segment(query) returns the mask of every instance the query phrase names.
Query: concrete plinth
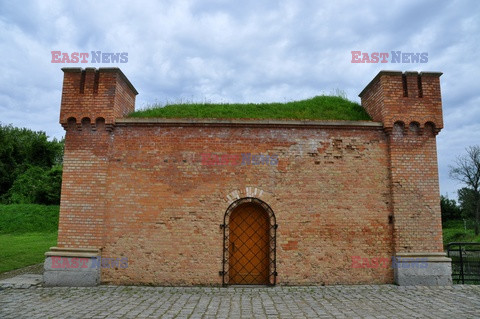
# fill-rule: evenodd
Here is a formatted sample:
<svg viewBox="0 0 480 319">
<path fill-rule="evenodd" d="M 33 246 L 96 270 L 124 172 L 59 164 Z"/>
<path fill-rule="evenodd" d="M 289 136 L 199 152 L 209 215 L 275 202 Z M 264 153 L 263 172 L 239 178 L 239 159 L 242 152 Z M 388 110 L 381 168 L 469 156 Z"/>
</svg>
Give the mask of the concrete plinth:
<svg viewBox="0 0 480 319">
<path fill-rule="evenodd" d="M 96 249 L 68 248 L 63 248 L 51 247 L 49 252 L 45 253 L 46 257 L 44 264 L 44 271 L 43 280 L 45 286 L 63 286 L 76 287 L 95 286 L 100 283 L 100 276 L 101 270 L 96 261 L 100 255 L 100 251 Z"/>
<path fill-rule="evenodd" d="M 452 285 L 451 259 L 446 257 L 446 253 L 396 253 L 396 260 L 391 264 L 394 268 L 395 283 L 401 286 L 423 285 L 424 286 L 443 286 Z"/>
</svg>

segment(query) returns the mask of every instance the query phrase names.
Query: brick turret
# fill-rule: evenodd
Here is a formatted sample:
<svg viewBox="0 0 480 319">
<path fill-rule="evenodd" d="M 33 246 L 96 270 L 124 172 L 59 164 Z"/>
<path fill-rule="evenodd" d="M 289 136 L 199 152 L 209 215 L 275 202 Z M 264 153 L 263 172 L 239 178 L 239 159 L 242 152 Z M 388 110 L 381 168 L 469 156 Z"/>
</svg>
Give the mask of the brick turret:
<svg viewBox="0 0 480 319">
<path fill-rule="evenodd" d="M 441 72 L 407 72 L 381 71 L 360 94 L 363 106 L 374 120 L 382 122 L 386 133 L 389 147 L 391 182 L 391 210 L 394 223 L 394 250 L 397 258 L 421 258 L 428 260 L 431 271 L 420 273 L 418 269 L 398 267 L 395 270 L 395 277 L 398 284 L 446 284 L 451 283 L 449 259 L 444 257 L 443 248 L 436 145 L 436 135 L 443 127 L 440 85 L 439 79 Z"/>
<path fill-rule="evenodd" d="M 60 122 L 66 129 L 69 124 L 90 122 L 94 125 L 104 121 L 107 127 L 115 123 L 115 119 L 123 117 L 134 110 L 135 101 L 135 97 L 138 93 L 136 90 L 119 68 L 87 68 L 83 70 L 80 68 L 63 68 L 64 73 L 64 77 L 60 118 Z"/>
<path fill-rule="evenodd" d="M 135 97 L 138 93 L 119 68 L 88 68 L 84 70 L 77 68 L 64 68 L 64 78 L 60 117 L 60 122 L 66 131 L 58 239 L 58 247 L 53 247 L 46 254 L 44 281 L 46 285 L 97 285 L 100 279 L 100 270 L 90 265 L 95 259 L 90 258 L 100 257 L 104 243 L 105 233 L 106 196 L 108 189 L 107 183 L 108 173 L 108 156 L 112 142 L 112 130 L 116 120 L 125 116 L 134 110 Z M 90 262 L 85 269 L 78 268 L 68 272 L 55 266 L 56 261 L 65 258 L 82 258 Z"/>
<path fill-rule="evenodd" d="M 359 95 L 362 100 L 362 104 L 374 121 L 382 122 L 386 131 L 390 133 L 396 124 L 405 126 L 414 122 L 421 130 L 432 125 L 435 135 L 443 128 L 442 105 L 441 100 L 440 83 L 439 79 L 442 73 L 438 72 L 407 72 L 403 73 L 399 71 L 381 71 L 366 87 Z"/>
</svg>

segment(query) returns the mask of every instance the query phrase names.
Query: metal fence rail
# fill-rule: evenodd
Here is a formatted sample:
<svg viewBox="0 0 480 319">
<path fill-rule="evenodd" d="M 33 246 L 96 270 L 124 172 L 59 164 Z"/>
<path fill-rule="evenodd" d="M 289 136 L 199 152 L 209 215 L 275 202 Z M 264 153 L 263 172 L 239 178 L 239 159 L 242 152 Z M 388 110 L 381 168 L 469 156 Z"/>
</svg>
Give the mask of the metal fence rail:
<svg viewBox="0 0 480 319">
<path fill-rule="evenodd" d="M 452 242 L 447 245 L 447 256 L 452 259 L 452 277 L 453 283 L 468 284 L 480 284 L 480 243 L 458 242 Z"/>
</svg>

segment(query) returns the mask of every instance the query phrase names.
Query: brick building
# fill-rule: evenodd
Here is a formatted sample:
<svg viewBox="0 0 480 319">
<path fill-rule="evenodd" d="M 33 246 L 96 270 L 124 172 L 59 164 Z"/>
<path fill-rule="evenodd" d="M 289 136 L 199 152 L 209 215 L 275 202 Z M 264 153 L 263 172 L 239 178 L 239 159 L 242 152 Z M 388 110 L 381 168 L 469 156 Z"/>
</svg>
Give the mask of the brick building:
<svg viewBox="0 0 480 319">
<path fill-rule="evenodd" d="M 451 283 L 450 261 L 443 252 L 436 150 L 436 136 L 443 126 L 439 73 L 381 71 L 360 94 L 362 104 L 373 121 L 326 121 L 127 118 L 134 109 L 136 90 L 118 68 L 65 68 L 60 119 L 66 131 L 64 165 L 58 244 L 46 254 L 44 280 L 47 285 L 94 285 L 100 283 L 172 285 L 274 284 L 379 284 L 384 283 L 442 285 Z"/>
</svg>

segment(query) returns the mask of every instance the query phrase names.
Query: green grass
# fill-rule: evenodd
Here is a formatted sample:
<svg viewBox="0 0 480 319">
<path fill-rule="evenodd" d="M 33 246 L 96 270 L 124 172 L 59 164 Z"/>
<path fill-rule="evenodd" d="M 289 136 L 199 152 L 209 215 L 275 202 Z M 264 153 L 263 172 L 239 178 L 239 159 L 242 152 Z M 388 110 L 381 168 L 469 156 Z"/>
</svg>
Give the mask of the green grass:
<svg viewBox="0 0 480 319">
<path fill-rule="evenodd" d="M 29 232 L 56 232 L 58 229 L 59 206 L 50 206 L 31 204 L 17 204 L 13 205 L 0 205 L 0 234 L 24 233 Z"/>
<path fill-rule="evenodd" d="M 58 225 L 59 206 L 29 205 L 0 205 L 0 273 L 43 262 L 45 257 L 44 254 L 51 246 L 56 246 Z"/>
<path fill-rule="evenodd" d="M 469 242 L 480 243 L 480 235 L 476 236 L 475 237 L 473 221 L 467 221 L 467 229 L 465 230 L 464 220 L 454 220 L 443 223 L 443 233 L 444 247 L 447 248 L 447 244 L 451 242 Z M 478 268 L 474 265 L 478 265 L 478 253 L 471 251 L 462 256 L 464 262 L 469 263 L 469 265 L 464 267 L 465 278 L 474 279 L 478 279 Z M 450 256 L 452 259 L 452 269 L 455 274 L 452 278 L 453 278 L 455 284 L 461 283 L 460 279 L 460 269 L 459 264 L 458 246 L 450 247 L 454 250 Z M 479 285 L 480 281 L 476 280 L 469 280 L 464 282 L 467 284 L 472 284 Z M 471 250 L 472 249 L 478 249 L 478 246 L 462 246 L 463 249 Z"/>
<path fill-rule="evenodd" d="M 462 220 L 454 220 L 445 222 L 442 226 L 443 230 L 443 238 L 444 246 L 451 242 L 480 242 L 480 235 L 475 236 L 473 226 L 471 222 L 467 222 L 467 229 L 465 232 L 464 221 Z"/>
<path fill-rule="evenodd" d="M 154 105 L 146 109 L 131 113 L 128 117 L 141 118 L 204 118 L 243 119 L 283 119 L 306 120 L 348 120 L 355 121 L 364 120 L 369 121 L 371 119 L 361 105 L 338 96 L 317 96 L 310 99 L 283 103 L 216 104 L 208 103 L 191 103 L 169 104 L 164 106 Z"/>
<path fill-rule="evenodd" d="M 49 250 L 49 248 L 56 245 L 57 241 L 57 232 L 48 232 L 40 233 L 30 232 L 32 233 L 14 234 L 0 234 L 0 273 L 16 269 L 43 262 L 45 258 L 44 253 Z"/>
</svg>

